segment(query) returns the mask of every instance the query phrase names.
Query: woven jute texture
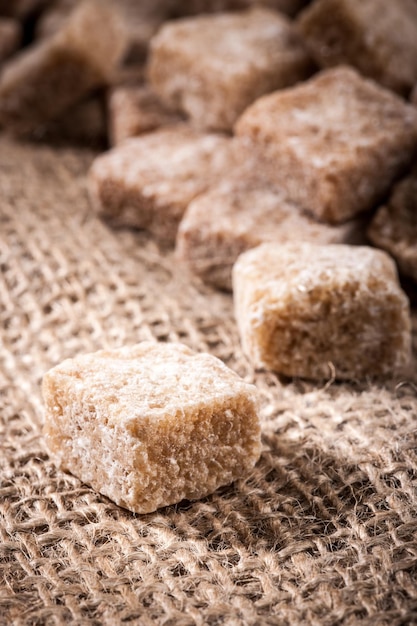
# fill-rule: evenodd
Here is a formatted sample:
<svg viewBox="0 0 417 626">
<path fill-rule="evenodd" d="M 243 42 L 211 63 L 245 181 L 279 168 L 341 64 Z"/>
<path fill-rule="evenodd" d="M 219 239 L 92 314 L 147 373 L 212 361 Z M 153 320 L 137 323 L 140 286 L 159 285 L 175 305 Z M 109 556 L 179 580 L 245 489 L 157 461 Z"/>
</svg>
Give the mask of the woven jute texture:
<svg viewBox="0 0 417 626">
<path fill-rule="evenodd" d="M 254 373 L 241 351 L 234 321 L 231 297 L 194 284 L 180 274 L 170 252 L 160 252 L 144 234 L 111 230 L 94 216 L 88 204 L 85 175 L 92 158 L 92 153 L 15 144 L 0 138 L 0 438 L 1 446 L 0 469 L 0 625 L 127 624 L 176 626 L 211 625 L 390 625 L 417 624 L 417 382 L 414 365 L 405 378 L 378 385 L 367 381 L 339 384 L 330 379 L 320 385 L 280 379 L 265 372 Z M 259 388 L 262 400 L 263 455 L 251 475 L 201 501 L 184 503 L 144 516 L 135 515 L 114 505 L 72 476 L 57 470 L 49 459 L 41 436 L 42 408 L 40 381 L 45 371 L 67 357 L 98 349 L 134 343 L 146 339 L 183 341 L 194 349 L 211 352 Z"/>
</svg>

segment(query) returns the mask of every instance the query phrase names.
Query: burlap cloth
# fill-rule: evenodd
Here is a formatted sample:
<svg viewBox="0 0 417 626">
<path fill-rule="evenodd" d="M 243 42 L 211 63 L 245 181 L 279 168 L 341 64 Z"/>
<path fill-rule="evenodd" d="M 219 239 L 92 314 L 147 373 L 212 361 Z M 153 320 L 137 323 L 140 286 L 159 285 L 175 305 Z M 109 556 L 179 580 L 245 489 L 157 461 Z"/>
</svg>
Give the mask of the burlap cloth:
<svg viewBox="0 0 417 626">
<path fill-rule="evenodd" d="M 52 624 L 235 625 L 417 624 L 417 453 L 417 382 L 414 374 L 381 386 L 364 383 L 318 385 L 280 380 L 272 374 L 253 373 L 241 352 L 233 318 L 231 297 L 188 282 L 178 274 L 170 254 L 163 254 L 143 235 L 125 231 L 112 231 L 91 214 L 85 190 L 85 176 L 92 154 L 13 144 L 3 139 L 0 143 L 0 343 L 1 467 L 0 624 Z M 143 517 L 129 513 L 53 466 L 47 455 L 40 432 L 42 405 L 39 385 L 44 372 L 64 358 L 105 347 L 114 347 L 151 338 L 182 341 L 196 349 L 213 353 L 246 378 L 255 381 L 261 391 L 264 452 L 251 476 L 199 502 L 183 503 Z"/>
</svg>

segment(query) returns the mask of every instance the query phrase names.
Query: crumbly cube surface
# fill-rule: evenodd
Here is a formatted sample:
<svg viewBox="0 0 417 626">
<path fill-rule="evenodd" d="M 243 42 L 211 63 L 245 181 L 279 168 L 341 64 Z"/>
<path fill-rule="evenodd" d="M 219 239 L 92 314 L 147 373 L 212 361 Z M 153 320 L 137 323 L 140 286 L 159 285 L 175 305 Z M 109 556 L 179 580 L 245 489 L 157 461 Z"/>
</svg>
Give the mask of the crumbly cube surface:
<svg viewBox="0 0 417 626">
<path fill-rule="evenodd" d="M 129 137 L 135 137 L 162 127 L 176 124 L 183 120 L 182 116 L 168 109 L 148 86 L 121 85 L 115 88 L 110 92 L 108 103 L 109 127 L 109 134 L 112 145 L 119 144 Z"/>
<path fill-rule="evenodd" d="M 21 42 L 22 34 L 21 24 L 16 20 L 7 18 L 0 18 L 0 62 L 1 62 L 17 50 Z"/>
<path fill-rule="evenodd" d="M 185 499 L 198 499 L 242 476 L 254 466 L 260 455 L 260 429 L 257 411 L 256 389 L 244 381 L 216 358 L 207 354 L 196 354 L 182 344 L 161 344 L 144 342 L 132 347 L 94 353 L 67 360 L 47 373 L 43 381 L 43 393 L 46 409 L 44 432 L 48 448 L 59 465 L 120 505 L 138 513 L 147 513 Z"/>
<path fill-rule="evenodd" d="M 361 73 L 402 94 L 406 95 L 417 81 L 417 3 L 413 0 L 397 0 L 390 2 L 383 0 L 316 0 L 300 15 L 299 26 L 316 61 L 324 68 L 345 63 L 356 67 Z"/>
<path fill-rule="evenodd" d="M 204 191 L 233 166 L 236 153 L 232 139 L 220 135 L 196 133 L 184 125 L 168 129 L 164 129 L 139 137 L 126 140 L 123 144 L 98 157 L 93 164 L 89 175 L 91 196 L 95 207 L 99 213 L 113 224 L 131 226 L 148 230 L 162 243 L 174 244 L 179 222 L 186 208 L 193 198 Z"/>
<path fill-rule="evenodd" d="M 387 251 L 393 256 L 402 272 L 417 281 L 417 165 L 411 174 L 398 183 L 394 188 L 388 202 L 378 210 L 371 223 L 368 233 L 370 240 L 377 246 Z"/>
<path fill-rule="evenodd" d="M 177 238 L 177 256 L 190 270 L 204 281 L 222 289 L 230 290 L 232 286 L 232 267 L 240 254 L 265 242 L 274 242 L 280 244 L 295 240 L 306 241 L 319 244 L 336 243 L 356 243 L 361 236 L 361 220 L 355 219 L 340 225 L 334 226 L 318 222 L 286 199 L 282 191 L 269 186 L 255 179 L 227 180 L 215 188 L 197 197 L 188 207 L 179 227 Z"/>
<path fill-rule="evenodd" d="M 219 130 L 230 130 L 237 118 L 250 103 L 263 94 L 295 83 L 307 77 L 311 72 L 311 62 L 303 43 L 290 21 L 285 16 L 272 11 L 260 8 L 241 12 L 199 16 L 165 23 L 151 42 L 148 73 L 150 82 L 155 91 L 169 107 L 180 110 L 187 114 L 196 128 Z"/>
<path fill-rule="evenodd" d="M 291 243 L 280 245 L 266 243 L 241 255 L 234 267 L 233 280 L 235 311 L 243 347 L 256 366 L 265 367 L 286 375 L 317 379 L 329 378 L 334 375 L 337 379 L 354 379 L 369 376 L 389 376 L 400 372 L 409 363 L 411 348 L 409 301 L 399 286 L 394 261 L 384 252 L 363 246 L 334 245 L 318 246 L 308 243 Z"/>
<path fill-rule="evenodd" d="M 410 163 L 417 142 L 417 111 L 394 94 L 370 81 L 363 78 L 353 69 L 341 67 L 322 72 L 303 84 L 289 89 L 262 97 L 244 112 L 236 125 L 237 135 L 250 138 L 262 153 L 272 180 L 284 188 L 289 198 L 320 219 L 335 223 L 351 218 L 356 214 L 374 207 L 384 196 L 399 173 Z"/>
<path fill-rule="evenodd" d="M 53 37 L 26 49 L 19 55 L 5 64 L 0 79 L 0 123 L 12 131 L 20 133 L 32 132 L 41 124 L 58 116 L 94 89 L 111 81 L 113 72 L 124 51 L 125 45 L 125 34 L 117 13 L 98 0 L 88 0 L 75 11 L 65 27 Z"/>
</svg>

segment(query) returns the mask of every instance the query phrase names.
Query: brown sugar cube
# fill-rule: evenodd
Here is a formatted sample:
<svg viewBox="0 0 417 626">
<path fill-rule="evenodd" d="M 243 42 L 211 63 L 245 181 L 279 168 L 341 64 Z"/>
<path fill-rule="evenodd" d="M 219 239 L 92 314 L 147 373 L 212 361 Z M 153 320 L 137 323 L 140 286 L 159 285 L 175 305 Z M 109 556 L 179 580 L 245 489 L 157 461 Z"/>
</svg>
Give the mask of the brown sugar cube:
<svg viewBox="0 0 417 626">
<path fill-rule="evenodd" d="M 168 106 L 185 112 L 196 127 L 205 129 L 230 130 L 237 118 L 250 103 L 263 94 L 295 83 L 307 77 L 311 72 L 311 62 L 306 52 L 302 41 L 289 20 L 284 16 L 266 9 L 254 9 L 238 13 L 228 13 L 198 16 L 166 23 L 151 42 L 148 72 L 150 82 L 155 91 Z"/>
<path fill-rule="evenodd" d="M 266 243 L 241 255 L 233 269 L 233 282 L 236 317 L 243 347 L 256 366 L 269 368 L 284 375 L 318 379 L 334 376 L 339 379 L 354 379 L 369 376 L 384 376 L 398 374 L 410 361 L 411 341 L 409 306 L 407 298 L 399 286 L 394 262 L 386 253 L 364 246 L 333 245 L 319 246 L 308 243 L 291 243 L 280 245 Z"/>
<path fill-rule="evenodd" d="M 260 428 L 257 410 L 257 393 L 255 387 L 245 382 L 218 359 L 208 354 L 196 354 L 184 345 L 144 342 L 135 346 L 111 351 L 101 351 L 67 360 L 48 372 L 43 379 L 43 394 L 46 407 L 44 433 L 49 450 L 60 467 L 69 471 L 117 504 L 137 513 L 147 513 L 185 499 L 194 500 L 205 496 L 243 476 L 251 470 L 260 456 Z"/>
<path fill-rule="evenodd" d="M 180 115 L 166 108 L 156 94 L 147 86 L 138 86 L 128 85 L 114 88 L 111 92 L 108 99 L 109 133 L 112 146 L 116 145 L 128 138 L 140 135 L 157 129 L 161 127 L 175 124 L 183 120 Z"/>
<path fill-rule="evenodd" d="M 125 35 L 117 14 L 104 3 L 94 0 L 88 0 L 75 11 L 65 27 L 57 35 L 27 49 L 6 64 L 0 78 L 0 123 L 13 132 L 22 133 L 32 132 L 40 125 L 58 116 L 94 89 L 110 82 L 113 72 L 123 53 L 125 44 Z"/>
<path fill-rule="evenodd" d="M 368 235 L 373 244 L 387 251 L 393 256 L 402 272 L 417 281 L 417 165 L 411 174 L 396 185 L 387 203 L 378 210 L 368 230 Z"/>
<path fill-rule="evenodd" d="M 323 67 L 328 67 L 346 63 L 355 67 L 363 74 L 387 87 L 405 95 L 417 81 L 417 3 L 413 0 L 397 0 L 390 2 L 383 0 L 316 0 L 299 16 L 299 27 L 316 61 Z"/>
<path fill-rule="evenodd" d="M 131 226 L 148 230 L 162 243 L 174 243 L 179 222 L 186 208 L 193 198 L 204 191 L 234 165 L 233 161 L 236 157 L 232 139 L 220 135 L 196 133 L 185 126 L 161 130 L 135 138 L 130 139 L 97 158 L 90 169 L 90 189 L 93 203 L 99 213 L 114 225 Z"/>
<path fill-rule="evenodd" d="M 361 237 L 361 220 L 355 219 L 340 225 L 334 226 L 318 222 L 286 199 L 282 191 L 265 185 L 257 181 L 227 181 L 199 196 L 191 202 L 180 224 L 177 237 L 177 256 L 190 270 L 204 281 L 222 289 L 230 290 L 232 286 L 232 267 L 240 254 L 265 242 L 275 242 L 279 244 L 297 240 L 320 244 L 335 243 L 356 243 Z"/>
<path fill-rule="evenodd" d="M 363 78 L 352 69 L 342 67 L 324 71 L 301 85 L 262 97 L 245 111 L 236 124 L 236 134 L 252 140 L 261 152 L 272 181 L 284 188 L 289 198 L 320 219 L 335 223 L 346 220 L 363 211 L 373 208 L 389 189 L 393 181 L 409 163 L 415 150 L 417 138 L 417 111 L 394 94 L 370 81 Z"/>
<path fill-rule="evenodd" d="M 0 18 L 0 63 L 17 50 L 20 45 L 22 37 L 22 31 L 20 23 L 16 20 L 7 18 Z"/>
</svg>

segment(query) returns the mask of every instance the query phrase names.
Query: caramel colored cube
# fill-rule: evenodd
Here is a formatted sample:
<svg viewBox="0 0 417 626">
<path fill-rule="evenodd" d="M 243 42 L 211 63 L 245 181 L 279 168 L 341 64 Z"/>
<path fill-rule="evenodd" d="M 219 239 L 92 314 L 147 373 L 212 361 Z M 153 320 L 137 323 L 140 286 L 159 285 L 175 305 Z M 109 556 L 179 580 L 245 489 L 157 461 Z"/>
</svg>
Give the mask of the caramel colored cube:
<svg viewBox="0 0 417 626">
<path fill-rule="evenodd" d="M 118 15 L 105 4 L 95 0 L 88 0 L 75 11 L 63 30 L 59 31 L 55 36 L 25 50 L 21 54 L 5 64 L 0 79 L 0 123 L 12 131 L 19 133 L 33 132 L 40 125 L 58 116 L 94 89 L 111 81 L 112 74 L 124 51 L 125 45 L 125 36 L 122 24 L 118 19 Z"/>
<path fill-rule="evenodd" d="M 165 126 L 173 125 L 183 120 L 180 115 L 166 108 L 156 94 L 147 86 L 138 86 L 128 85 L 114 88 L 109 97 L 108 108 L 110 132 L 109 133 L 112 145 L 116 145 L 128 138 L 141 135 Z"/>
<path fill-rule="evenodd" d="M 417 81 L 417 3 L 413 0 L 397 0 L 389 2 L 385 0 L 315 0 L 299 17 L 299 25 L 313 56 L 321 67 L 328 67 L 346 63 L 355 67 L 363 74 L 389 88 L 406 95 Z"/>
<path fill-rule="evenodd" d="M 149 68 L 149 80 L 155 91 L 168 106 L 185 112 L 198 129 L 230 130 L 237 118 L 249 104 L 263 94 L 295 83 L 307 77 L 311 72 L 311 62 L 305 50 L 304 45 L 290 21 L 283 15 L 264 9 L 255 9 L 242 12 L 198 16 L 166 23 L 151 41 Z"/>
<path fill-rule="evenodd" d="M 148 230 L 162 243 L 174 244 L 178 226 L 186 208 L 193 198 L 204 191 L 233 166 L 236 156 L 233 142 L 230 138 L 213 134 L 198 134 L 184 125 L 168 129 L 164 129 L 139 137 L 130 139 L 97 158 L 90 169 L 90 188 L 93 204 L 99 213 L 114 225 L 135 227 Z"/>
<path fill-rule="evenodd" d="M 411 340 L 409 305 L 407 298 L 399 286 L 394 261 L 384 252 L 363 246 L 334 245 L 318 246 L 308 243 L 291 243 L 280 245 L 266 243 L 241 255 L 234 267 L 233 282 L 236 317 L 243 347 L 256 366 L 265 367 L 285 375 L 317 379 L 335 377 L 339 379 L 354 379 L 369 376 L 386 376 L 398 374 L 410 362 Z"/>
<path fill-rule="evenodd" d="M 413 172 L 396 185 L 387 203 L 378 210 L 370 226 L 368 233 L 370 240 L 377 246 L 387 251 L 393 256 L 402 272 L 417 281 L 417 166 Z"/>
<path fill-rule="evenodd" d="M 67 360 L 48 372 L 43 379 L 43 394 L 46 407 L 44 433 L 49 450 L 59 466 L 72 473 L 117 504 L 137 513 L 147 513 L 185 499 L 194 500 L 205 496 L 241 477 L 252 469 L 260 454 L 260 431 L 255 387 L 245 382 L 216 358 L 207 354 L 196 354 L 182 344 L 161 344 L 145 342 L 135 346 L 111 351 L 101 351 Z"/>
<path fill-rule="evenodd" d="M 285 190 L 289 198 L 320 219 L 335 223 L 346 220 L 363 211 L 373 208 L 384 196 L 399 173 L 409 164 L 416 147 L 417 135 L 417 110 L 394 94 L 370 81 L 363 78 L 352 69 L 342 67 L 324 71 L 301 85 L 262 97 L 244 112 L 236 126 L 237 134 L 251 139 L 262 154 L 271 179 Z"/>
<path fill-rule="evenodd" d="M 16 20 L 7 18 L 0 18 L 0 62 L 1 62 L 17 50 L 20 45 L 22 37 L 22 31 L 20 23 Z"/>
<path fill-rule="evenodd" d="M 222 289 L 230 290 L 232 286 L 232 267 L 240 254 L 265 242 L 274 242 L 280 244 L 295 240 L 306 241 L 319 244 L 336 243 L 355 243 L 361 236 L 361 221 L 357 219 L 335 226 L 318 222 L 286 199 L 281 190 L 266 186 L 263 182 L 242 180 L 243 181 L 225 181 L 219 186 L 199 196 L 191 202 L 181 222 L 177 237 L 177 255 L 193 273 L 197 275 L 204 281 Z"/>
</svg>

